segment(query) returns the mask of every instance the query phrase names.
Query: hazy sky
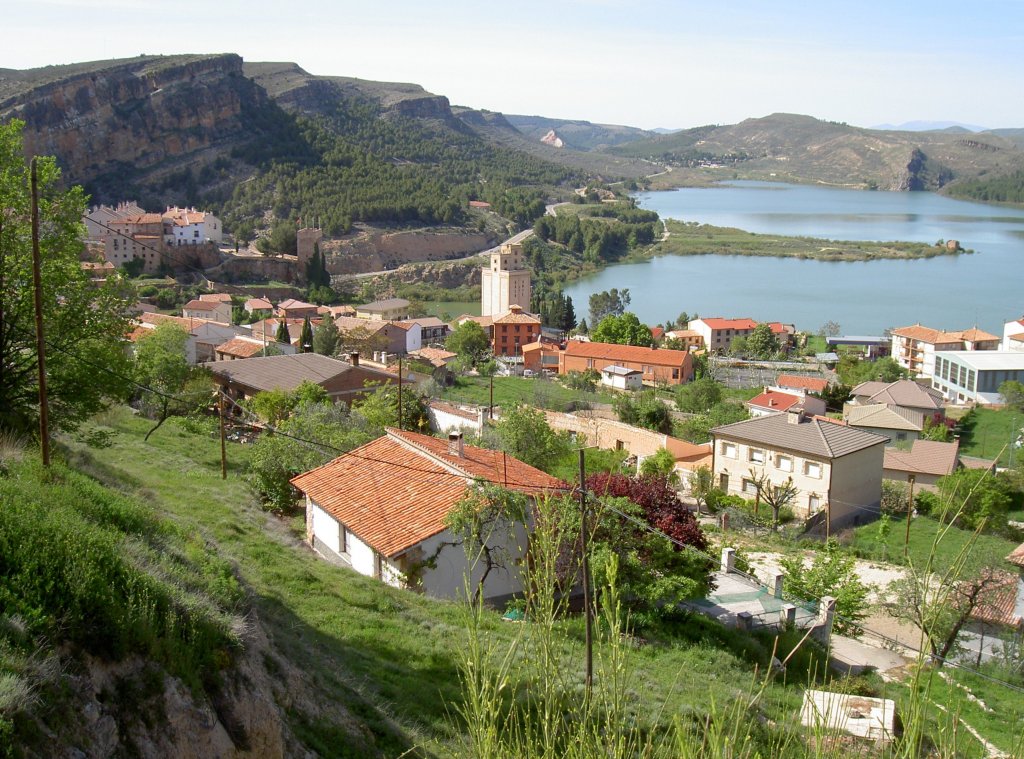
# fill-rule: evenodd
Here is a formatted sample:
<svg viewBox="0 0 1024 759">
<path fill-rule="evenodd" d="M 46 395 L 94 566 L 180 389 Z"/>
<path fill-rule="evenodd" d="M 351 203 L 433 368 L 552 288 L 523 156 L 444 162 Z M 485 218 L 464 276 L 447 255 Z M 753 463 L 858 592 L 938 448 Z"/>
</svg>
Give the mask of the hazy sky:
<svg viewBox="0 0 1024 759">
<path fill-rule="evenodd" d="M 772 0 L 563 0 L 502 2 L 446 0 L 264 2 L 260 0 L 181 0 L 171 3 L 148 0 L 0 0 L 3 34 L 0 68 L 25 68 L 88 60 L 189 52 L 235 52 L 252 61 L 293 61 L 312 73 L 418 83 L 456 104 L 520 114 L 534 114 L 654 128 L 730 123 L 775 112 L 794 112 L 862 126 L 918 120 L 950 120 L 990 127 L 1024 127 L 1024 0 L 958 2 L 905 0 L 847 2 Z"/>
</svg>

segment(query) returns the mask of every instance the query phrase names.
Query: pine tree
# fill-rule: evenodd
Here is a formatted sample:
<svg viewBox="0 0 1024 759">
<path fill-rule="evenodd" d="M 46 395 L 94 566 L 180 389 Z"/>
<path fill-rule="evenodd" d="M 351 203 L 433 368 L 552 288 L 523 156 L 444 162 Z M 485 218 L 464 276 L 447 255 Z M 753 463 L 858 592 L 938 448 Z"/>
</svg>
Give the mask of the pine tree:
<svg viewBox="0 0 1024 759">
<path fill-rule="evenodd" d="M 300 345 L 302 352 L 312 352 L 313 348 L 313 332 L 309 317 L 307 315 L 304 320 L 300 336 Z"/>
<path fill-rule="evenodd" d="M 572 300 L 570 296 L 564 295 L 562 319 L 560 326 L 562 330 L 568 332 L 576 327 L 577 320 Z"/>
<path fill-rule="evenodd" d="M 290 336 L 287 328 L 286 319 L 282 318 L 279 322 L 275 336 L 275 341 L 284 344 L 290 344 Z"/>
</svg>

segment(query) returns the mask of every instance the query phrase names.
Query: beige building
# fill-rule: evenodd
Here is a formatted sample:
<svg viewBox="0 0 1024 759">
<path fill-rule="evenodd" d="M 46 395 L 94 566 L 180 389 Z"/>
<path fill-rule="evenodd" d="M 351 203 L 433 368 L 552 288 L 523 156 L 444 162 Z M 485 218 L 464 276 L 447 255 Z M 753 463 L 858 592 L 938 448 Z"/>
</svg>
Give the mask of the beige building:
<svg viewBox="0 0 1024 759">
<path fill-rule="evenodd" d="M 922 377 L 933 377 L 936 369 L 935 353 L 942 351 L 957 351 L 998 350 L 1000 341 L 999 337 L 975 328 L 948 332 L 931 328 L 917 324 L 911 326 L 899 328 L 892 331 L 891 355 L 899 365 Z"/>
<path fill-rule="evenodd" d="M 766 475 L 773 484 L 781 484 L 790 478 L 798 490 L 791 507 L 799 518 L 809 518 L 820 513 L 833 530 L 844 525 L 861 523 L 877 515 L 880 505 L 885 437 L 819 418 L 809 418 L 799 412 L 788 412 L 755 418 L 711 429 L 713 441 L 713 470 L 718 486 L 726 492 L 753 499 L 756 493 L 752 477 Z"/>
<path fill-rule="evenodd" d="M 516 243 L 511 244 L 505 243 L 498 250 L 491 253 L 489 266 L 483 268 L 481 274 L 481 316 L 497 316 L 507 313 L 514 304 L 528 310 L 532 296 L 531 276 L 529 270 L 525 268 L 525 258 L 520 244 Z"/>
<path fill-rule="evenodd" d="M 355 317 L 362 319 L 389 321 L 398 321 L 408 319 L 410 302 L 402 298 L 391 298 L 361 305 L 356 307 Z"/>
<path fill-rule="evenodd" d="M 879 403 L 860 406 L 848 404 L 844 407 L 844 420 L 848 425 L 859 429 L 888 437 L 890 446 L 905 447 L 920 437 L 924 427 L 924 415 L 919 411 L 888 404 Z"/>
</svg>

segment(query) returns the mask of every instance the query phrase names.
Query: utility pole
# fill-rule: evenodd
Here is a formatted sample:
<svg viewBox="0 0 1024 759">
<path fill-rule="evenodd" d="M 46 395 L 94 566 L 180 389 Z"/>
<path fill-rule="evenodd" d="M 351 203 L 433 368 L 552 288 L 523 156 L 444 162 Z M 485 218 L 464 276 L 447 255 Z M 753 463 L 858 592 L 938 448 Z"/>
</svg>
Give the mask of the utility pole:
<svg viewBox="0 0 1024 759">
<path fill-rule="evenodd" d="M 916 478 L 914 474 L 908 474 L 909 490 L 907 508 L 907 517 L 905 537 L 904 558 L 906 559 L 908 555 L 911 520 L 914 502 L 913 497 L 914 484 Z"/>
<path fill-rule="evenodd" d="M 402 371 L 403 367 L 401 354 L 399 354 L 398 359 L 398 426 L 399 430 L 403 430 L 403 404 Z"/>
<path fill-rule="evenodd" d="M 489 376 L 489 399 L 488 418 L 493 420 L 494 391 L 494 371 Z"/>
<path fill-rule="evenodd" d="M 31 226 L 34 298 L 36 330 L 40 440 L 42 461 L 43 465 L 48 467 L 50 463 L 50 449 L 48 415 L 48 403 L 46 383 L 45 350 L 45 343 L 42 304 L 41 260 L 39 234 L 38 182 L 37 175 L 37 159 L 33 156 L 30 165 L 31 205 Z"/>
<path fill-rule="evenodd" d="M 218 410 L 220 439 L 221 457 L 221 473 L 222 479 L 226 479 L 227 475 L 226 443 L 224 409 L 224 395 L 223 390 L 218 390 Z"/>
<path fill-rule="evenodd" d="M 588 553 L 589 547 L 587 523 L 585 457 L 585 453 L 582 447 L 579 451 L 579 486 L 581 517 L 581 544 L 583 585 L 585 620 L 585 682 L 587 699 L 591 695 L 593 671 L 592 617 L 593 611 L 591 602 L 590 579 Z"/>
</svg>

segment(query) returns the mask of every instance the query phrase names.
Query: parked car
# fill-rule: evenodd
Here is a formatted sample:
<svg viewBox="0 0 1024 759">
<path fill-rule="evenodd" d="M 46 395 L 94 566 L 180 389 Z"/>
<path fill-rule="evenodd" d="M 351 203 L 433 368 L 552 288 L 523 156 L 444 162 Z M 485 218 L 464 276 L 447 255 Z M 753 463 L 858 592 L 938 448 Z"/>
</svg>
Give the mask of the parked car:
<svg viewBox="0 0 1024 759">
<path fill-rule="evenodd" d="M 533 370 L 529 369 L 524 369 L 523 373 L 523 377 L 525 377 L 530 378 L 535 376 L 535 372 Z"/>
</svg>

